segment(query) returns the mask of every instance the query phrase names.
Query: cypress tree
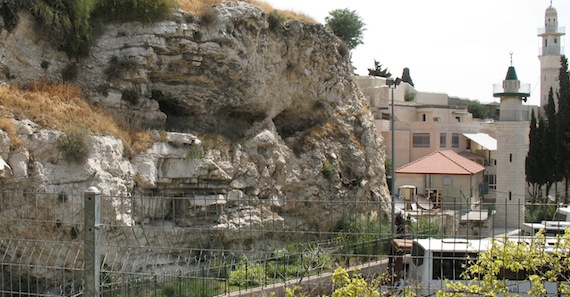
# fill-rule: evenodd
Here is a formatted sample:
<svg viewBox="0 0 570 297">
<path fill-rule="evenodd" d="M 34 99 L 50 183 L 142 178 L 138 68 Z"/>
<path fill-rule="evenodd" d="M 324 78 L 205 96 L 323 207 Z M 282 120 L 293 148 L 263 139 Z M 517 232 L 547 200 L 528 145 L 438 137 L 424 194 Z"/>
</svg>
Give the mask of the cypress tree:
<svg viewBox="0 0 570 297">
<path fill-rule="evenodd" d="M 554 183 L 561 181 L 563 175 L 558 161 L 559 151 L 556 146 L 557 140 L 557 128 L 556 107 L 554 101 L 553 89 L 550 88 L 547 105 L 545 106 L 546 120 L 545 124 L 539 121 L 539 126 L 544 125 L 540 128 L 541 138 L 541 164 L 542 170 L 546 193 L 547 196 L 551 187 Z"/>
<path fill-rule="evenodd" d="M 557 94 L 558 100 L 558 111 L 556 114 L 557 123 L 556 132 L 556 144 L 558 156 L 568 156 L 570 152 L 569 143 L 570 145 L 570 80 L 568 72 L 568 63 L 567 58 L 563 55 L 561 58 L 561 66 L 559 74 L 559 90 Z M 565 182 L 565 200 L 568 201 L 568 191 L 570 172 L 570 162 L 559 162 L 560 173 Z"/>
<path fill-rule="evenodd" d="M 525 170 L 526 180 L 532 190 L 531 196 L 536 199 L 539 192 L 541 188 L 543 181 L 541 178 L 542 174 L 542 166 L 540 165 L 541 151 L 541 135 L 537 126 L 537 120 L 533 109 L 531 113 L 531 119 L 529 137 L 529 150 L 526 157 L 525 162 Z"/>
</svg>

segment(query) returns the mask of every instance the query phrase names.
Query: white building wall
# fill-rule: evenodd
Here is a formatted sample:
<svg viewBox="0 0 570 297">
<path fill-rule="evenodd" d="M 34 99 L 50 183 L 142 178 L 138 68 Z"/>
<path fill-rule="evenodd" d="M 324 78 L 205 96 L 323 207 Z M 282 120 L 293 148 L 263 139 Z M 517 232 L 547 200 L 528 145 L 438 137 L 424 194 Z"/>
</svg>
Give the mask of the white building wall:
<svg viewBox="0 0 570 297">
<path fill-rule="evenodd" d="M 559 89 L 559 73 L 561 66 L 561 55 L 546 55 L 544 56 L 539 56 L 541 67 L 541 73 L 540 82 L 541 88 L 540 97 L 541 115 L 545 115 L 544 108 L 548 102 L 548 95 L 551 87 L 552 87 L 554 96 L 554 100 L 556 105 L 558 104 L 556 95 Z"/>
</svg>

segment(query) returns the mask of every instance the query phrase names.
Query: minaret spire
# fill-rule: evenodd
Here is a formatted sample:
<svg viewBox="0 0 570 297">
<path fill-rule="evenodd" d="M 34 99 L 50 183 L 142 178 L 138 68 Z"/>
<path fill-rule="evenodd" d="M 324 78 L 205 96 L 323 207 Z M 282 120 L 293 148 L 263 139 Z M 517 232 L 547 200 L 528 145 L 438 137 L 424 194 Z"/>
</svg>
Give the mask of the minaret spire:
<svg viewBox="0 0 570 297">
<path fill-rule="evenodd" d="M 513 66 L 513 52 L 512 51 L 508 54 L 510 54 L 510 66 Z"/>
</svg>

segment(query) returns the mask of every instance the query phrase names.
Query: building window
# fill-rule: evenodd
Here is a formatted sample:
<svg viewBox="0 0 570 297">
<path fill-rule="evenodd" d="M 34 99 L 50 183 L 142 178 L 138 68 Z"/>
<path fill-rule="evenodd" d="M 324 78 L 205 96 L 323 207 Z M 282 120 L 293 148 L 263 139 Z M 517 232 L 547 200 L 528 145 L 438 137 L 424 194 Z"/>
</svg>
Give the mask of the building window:
<svg viewBox="0 0 570 297">
<path fill-rule="evenodd" d="M 426 114 L 422 114 L 422 121 L 425 122 L 427 118 Z"/>
<path fill-rule="evenodd" d="M 430 147 L 430 134 L 428 133 L 414 133 L 413 136 L 413 147 Z"/>
<path fill-rule="evenodd" d="M 557 43 L 557 39 L 555 37 L 554 42 L 556 45 Z"/>
<path fill-rule="evenodd" d="M 513 153 L 509 154 L 509 160 L 512 164 L 513 155 L 511 154 Z"/>
<path fill-rule="evenodd" d="M 466 149 L 471 149 L 471 140 L 469 139 L 467 139 L 466 145 Z"/>
<path fill-rule="evenodd" d="M 509 195 L 508 199 L 509 201 L 512 200 L 512 193 L 513 192 L 509 191 Z"/>
<path fill-rule="evenodd" d="M 459 146 L 459 134 L 457 133 L 453 133 L 452 136 L 452 147 L 454 148 L 458 148 Z"/>
<path fill-rule="evenodd" d="M 489 189 L 496 189 L 496 175 L 485 175 L 484 177 L 484 181 L 488 186 Z"/>
<path fill-rule="evenodd" d="M 461 117 L 458 116 L 456 117 L 455 118 L 457 122 L 461 122 Z"/>
<path fill-rule="evenodd" d="M 435 122 L 440 122 L 441 121 L 440 117 L 434 117 L 433 120 Z"/>
<path fill-rule="evenodd" d="M 445 148 L 447 146 L 447 142 L 446 138 L 447 134 L 445 133 L 440 133 L 440 148 Z"/>
</svg>

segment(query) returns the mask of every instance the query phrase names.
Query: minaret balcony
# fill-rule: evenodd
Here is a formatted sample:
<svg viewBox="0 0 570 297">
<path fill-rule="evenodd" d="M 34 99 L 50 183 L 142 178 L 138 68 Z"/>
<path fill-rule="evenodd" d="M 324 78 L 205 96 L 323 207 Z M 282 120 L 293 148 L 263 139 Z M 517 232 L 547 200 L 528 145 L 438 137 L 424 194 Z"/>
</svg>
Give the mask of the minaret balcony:
<svg viewBox="0 0 570 297">
<path fill-rule="evenodd" d="M 520 98 L 526 101 L 526 98 L 530 97 L 530 93 L 531 87 L 529 83 L 521 83 L 519 87 L 515 89 L 509 87 L 509 85 L 499 84 L 494 84 L 493 87 L 493 97 L 522 97 Z"/>
<path fill-rule="evenodd" d="M 538 28 L 538 36 L 549 35 L 565 35 L 565 27 L 547 26 L 546 27 Z"/>
</svg>

